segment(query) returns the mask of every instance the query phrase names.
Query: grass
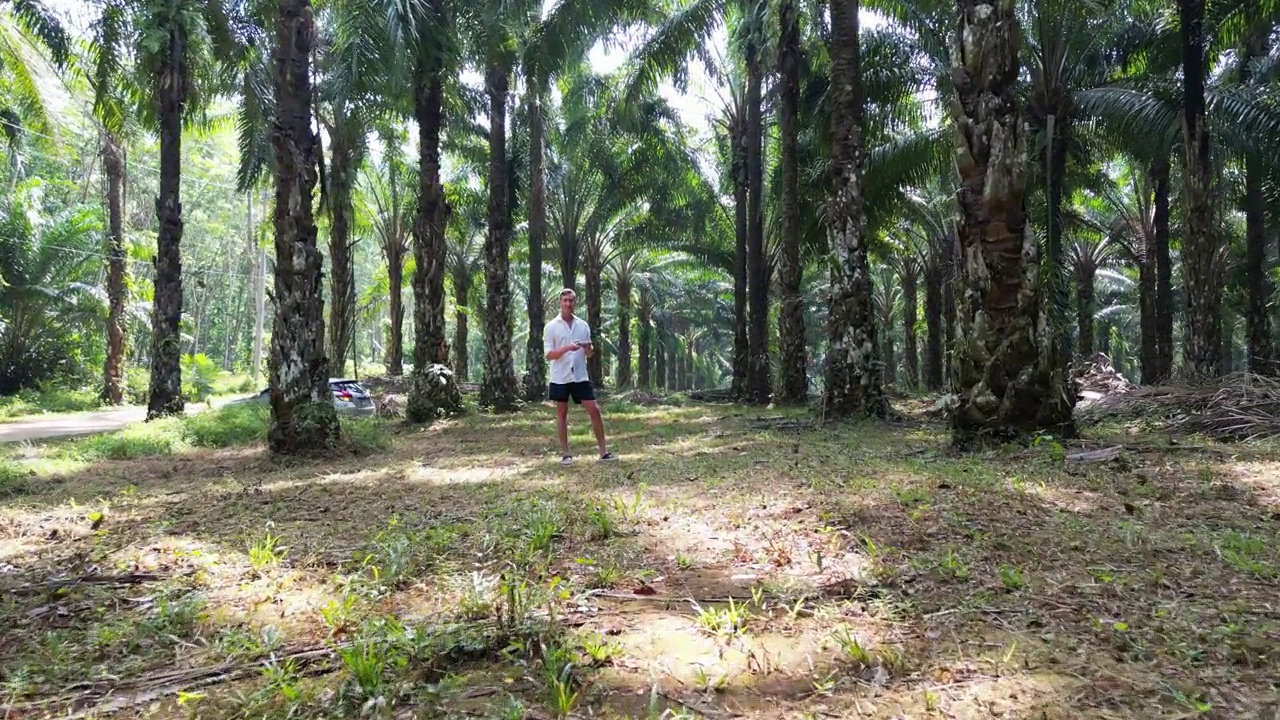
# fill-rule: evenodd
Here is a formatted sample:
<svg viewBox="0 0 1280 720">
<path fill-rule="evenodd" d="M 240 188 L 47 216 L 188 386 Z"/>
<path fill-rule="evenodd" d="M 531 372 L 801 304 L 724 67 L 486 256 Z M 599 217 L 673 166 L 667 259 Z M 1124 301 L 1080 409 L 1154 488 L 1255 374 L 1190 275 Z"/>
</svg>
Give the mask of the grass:
<svg viewBox="0 0 1280 720">
<path fill-rule="evenodd" d="M 76 412 L 96 409 L 102 405 L 96 390 L 77 390 L 51 389 L 42 391 L 23 390 L 14 395 L 0 397 L 0 423 L 14 421 L 40 414 Z"/>
<path fill-rule="evenodd" d="M 1277 705 L 1280 618 L 1272 608 L 1280 583 L 1280 452 L 1269 446 L 1172 445 L 1120 428 L 1093 431 L 1086 444 L 1127 444 L 1125 456 L 1108 465 L 1067 466 L 1061 458 L 1078 444 L 1053 442 L 956 458 L 945 450 L 945 429 L 923 422 L 799 429 L 736 408 L 687 404 L 677 407 L 606 406 L 606 420 L 620 463 L 559 465 L 549 406 L 506 416 L 471 415 L 424 428 L 378 422 L 347 425 L 363 453 L 281 463 L 264 453 L 261 410 L 231 407 L 90 439 L 11 449 L 0 474 L 0 701 L 28 715 L 56 714 L 73 693 L 87 693 L 89 706 L 114 698 L 121 717 L 668 717 L 777 716 L 1121 718 L 1252 717 Z M 574 413 L 570 437 L 575 448 L 593 446 L 586 421 Z M 97 581 L 54 587 L 76 576 Z"/>
</svg>

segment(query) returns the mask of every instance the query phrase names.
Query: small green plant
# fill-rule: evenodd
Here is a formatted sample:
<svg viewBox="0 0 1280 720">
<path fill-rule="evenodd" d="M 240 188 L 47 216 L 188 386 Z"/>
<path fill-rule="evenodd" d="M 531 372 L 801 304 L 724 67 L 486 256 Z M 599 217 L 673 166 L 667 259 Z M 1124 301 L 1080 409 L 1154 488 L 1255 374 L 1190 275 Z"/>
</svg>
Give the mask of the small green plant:
<svg viewBox="0 0 1280 720">
<path fill-rule="evenodd" d="M 348 592 L 343 594 L 341 600 L 332 600 L 319 611 L 325 624 L 329 629 L 331 635 L 346 631 L 350 627 L 351 622 L 358 599 L 354 593 Z"/>
<path fill-rule="evenodd" d="M 613 517 L 609 510 L 603 506 L 599 505 L 595 505 L 588 514 L 588 518 L 590 522 L 592 539 L 601 540 L 613 537 L 616 531 Z"/>
<path fill-rule="evenodd" d="M 935 712 L 938 710 L 940 701 L 940 695 L 936 692 L 927 689 L 923 694 L 923 699 L 926 711 L 931 712 Z"/>
<path fill-rule="evenodd" d="M 1024 577 L 1021 571 L 1016 567 L 1008 565 L 1002 565 L 999 569 L 999 574 L 1002 585 L 1008 590 L 1015 591 L 1022 589 L 1025 585 Z"/>
<path fill-rule="evenodd" d="M 695 562 L 693 558 L 683 553 L 678 551 L 675 556 L 677 568 L 681 570 L 689 570 L 694 566 Z"/>
<path fill-rule="evenodd" d="M 839 626 L 831 635 L 838 645 L 844 658 L 853 664 L 861 668 L 871 668 L 874 663 L 874 655 L 844 626 Z"/>
<path fill-rule="evenodd" d="M 181 360 L 182 392 L 185 400 L 192 402 L 203 402 L 213 394 L 216 380 L 222 372 L 216 363 L 204 354 L 185 354 Z"/>
<path fill-rule="evenodd" d="M 248 551 L 250 563 L 254 570 L 260 572 L 268 567 L 282 562 L 288 554 L 288 548 L 280 545 L 281 536 L 272 534 L 269 529 L 262 537 L 250 543 Z"/>
<path fill-rule="evenodd" d="M 594 634 L 582 639 L 582 651 L 588 656 L 595 665 L 604 665 L 609 663 L 621 653 L 621 647 L 618 643 L 606 642 L 602 636 Z"/>
<path fill-rule="evenodd" d="M 949 549 L 941 561 L 939 566 L 944 575 L 959 580 L 964 580 L 970 578 L 970 571 L 968 567 L 960 558 L 956 553 L 954 549 Z"/>
<path fill-rule="evenodd" d="M 703 607 L 695 601 L 691 601 L 697 623 L 712 634 L 731 637 L 744 632 L 751 615 L 747 605 L 738 605 L 733 598 L 729 598 L 727 607 L 720 608 L 714 607 Z"/>
</svg>

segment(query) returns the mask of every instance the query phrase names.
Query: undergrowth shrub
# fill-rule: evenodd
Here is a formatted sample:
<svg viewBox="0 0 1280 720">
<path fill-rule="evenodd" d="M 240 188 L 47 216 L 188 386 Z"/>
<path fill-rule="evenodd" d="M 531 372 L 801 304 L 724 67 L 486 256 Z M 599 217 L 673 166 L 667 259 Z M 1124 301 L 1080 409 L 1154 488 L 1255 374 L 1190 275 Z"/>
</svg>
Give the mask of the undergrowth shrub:
<svg viewBox="0 0 1280 720">
<path fill-rule="evenodd" d="M 391 444 L 390 436 L 386 433 L 385 423 L 374 418 L 354 418 L 340 417 L 343 436 L 355 454 L 369 454 L 388 449 Z"/>
<path fill-rule="evenodd" d="M 16 418 L 44 413 L 78 412 L 95 409 L 101 405 L 96 391 L 90 390 L 51 389 L 42 390 L 23 389 L 13 395 L 0 397 L 0 420 Z"/>
<path fill-rule="evenodd" d="M 254 403 L 226 405 L 215 410 L 199 413 L 185 418 L 185 429 L 191 444 L 198 447 L 218 448 L 242 445 L 266 441 L 270 410 L 266 404 Z"/>
<path fill-rule="evenodd" d="M 0 501 L 26 494 L 31 491 L 30 474 L 21 468 L 9 462 L 0 462 Z"/>
</svg>

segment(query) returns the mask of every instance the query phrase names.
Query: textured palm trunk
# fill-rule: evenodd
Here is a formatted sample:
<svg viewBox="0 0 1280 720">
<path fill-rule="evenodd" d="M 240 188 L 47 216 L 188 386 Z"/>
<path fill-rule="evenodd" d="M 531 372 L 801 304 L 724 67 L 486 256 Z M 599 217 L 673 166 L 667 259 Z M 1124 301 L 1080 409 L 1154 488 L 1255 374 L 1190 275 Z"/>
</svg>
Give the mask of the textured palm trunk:
<svg viewBox="0 0 1280 720">
<path fill-rule="evenodd" d="M 459 382 L 467 382 L 469 378 L 468 323 L 467 309 L 470 305 L 471 278 L 468 273 L 454 271 L 453 276 L 454 299 L 455 307 L 454 368 L 455 376 Z"/>
<path fill-rule="evenodd" d="M 181 26 L 163 28 L 169 44 L 154 86 L 159 105 L 160 179 L 156 209 L 159 222 L 153 300 L 150 383 L 147 419 L 183 414 L 184 404 L 181 389 L 181 345 L 179 325 L 182 313 L 183 297 L 180 243 L 183 232 L 182 210 L 180 200 L 182 120 L 188 91 L 188 69 L 185 59 L 185 38 Z"/>
<path fill-rule="evenodd" d="M 1248 370 L 1256 374 L 1273 375 L 1277 373 L 1272 336 L 1269 304 L 1274 292 L 1267 269 L 1266 202 L 1263 192 L 1267 158 L 1254 151 L 1246 156 L 1245 204 L 1246 224 L 1246 269 L 1248 304 L 1247 318 L 1248 332 Z M 1245 61 L 1266 56 L 1268 50 L 1266 33 L 1255 33 L 1248 42 Z"/>
<path fill-rule="evenodd" d="M 543 139 L 544 131 L 541 102 L 541 87 L 535 79 L 530 79 L 528 90 L 530 200 L 528 214 L 528 242 L 529 268 L 527 313 L 529 329 L 526 350 L 526 372 L 524 384 L 524 398 L 533 401 L 541 398 L 546 391 L 546 363 L 543 345 L 543 334 L 545 323 L 542 283 L 543 263 L 542 255 L 546 232 L 546 189 L 543 162 Z"/>
<path fill-rule="evenodd" d="M 420 83 L 416 93 L 415 113 L 419 128 L 419 185 L 418 208 L 413 230 L 413 248 L 415 259 L 415 271 L 413 276 L 415 336 L 414 351 L 414 373 L 422 372 L 430 364 L 448 364 L 446 338 L 444 278 L 445 274 L 445 229 L 448 210 L 440 177 L 440 143 L 442 120 L 443 86 L 437 67 L 429 64 L 419 72 Z"/>
<path fill-rule="evenodd" d="M 595 241 L 588 243 L 585 255 L 585 288 L 587 312 L 587 322 L 591 329 L 591 337 L 595 351 L 587 361 L 588 374 L 593 384 L 600 388 L 605 382 L 605 371 L 603 363 L 602 324 L 603 318 L 602 299 L 602 264 L 601 249 Z"/>
<path fill-rule="evenodd" d="M 618 279 L 616 289 L 618 305 L 618 355 L 617 384 L 619 388 L 628 388 L 632 386 L 631 320 L 632 296 L 632 290 L 629 278 L 623 276 Z"/>
<path fill-rule="evenodd" d="M 781 300 L 779 316 L 781 382 L 777 400 L 782 403 L 804 403 L 807 395 L 804 306 L 801 292 L 802 280 L 798 143 L 798 123 L 800 80 L 800 40 L 796 0 L 783 0 L 780 13 L 782 27 L 779 45 L 779 56 L 781 108 L 780 117 L 782 189 L 782 249 L 780 261 L 780 286 Z"/>
<path fill-rule="evenodd" d="M 485 78 L 486 90 L 490 103 L 488 232 L 485 243 L 486 308 L 485 325 L 485 361 L 480 400 L 481 405 L 497 412 L 508 412 L 517 409 L 519 392 L 512 359 L 510 310 L 511 298 L 509 279 L 510 245 L 511 236 L 506 141 L 506 104 L 508 95 L 509 71 L 500 61 L 490 61 Z"/>
<path fill-rule="evenodd" d="M 858 0 L 833 0 L 831 7 L 831 37 L 830 44 L 832 85 L 830 91 L 833 189 L 828 208 L 832 252 L 828 330 L 829 345 L 824 403 L 827 412 L 835 417 L 884 416 L 888 406 L 882 392 L 880 360 L 866 241 L 862 186 L 863 100 L 859 51 Z"/>
<path fill-rule="evenodd" d="M 897 382 L 896 369 L 896 351 L 893 333 L 893 305 L 887 302 L 881 309 L 881 316 L 878 326 L 883 341 L 881 344 L 883 361 L 882 384 L 887 385 L 893 385 Z"/>
<path fill-rule="evenodd" d="M 731 391 L 735 399 L 746 399 L 749 358 L 748 325 L 747 241 L 748 195 L 747 175 L 746 130 L 744 113 L 739 113 L 731 126 L 731 142 L 733 149 L 732 166 L 735 218 L 734 285 L 734 330 Z"/>
<path fill-rule="evenodd" d="M 747 69 L 746 110 L 746 158 L 748 186 L 747 207 L 747 281 L 749 303 L 747 386 L 748 401 L 757 404 L 769 404 L 771 395 L 771 385 L 767 330 L 768 320 L 768 272 L 764 246 L 763 193 L 763 140 L 761 88 L 763 81 L 763 72 L 758 34 L 754 32 L 748 36 L 745 53 Z"/>
<path fill-rule="evenodd" d="M 274 55 L 276 116 L 271 135 L 276 165 L 276 196 L 274 220 L 276 257 L 274 295 L 276 312 L 272 334 L 271 389 L 272 418 L 267 440 L 273 453 L 295 454 L 319 451 L 332 447 L 339 438 L 340 429 L 328 382 L 329 374 L 324 342 L 325 330 L 322 296 L 322 259 L 318 248 L 312 203 L 318 161 L 315 137 L 311 128 L 311 104 L 310 61 L 314 29 L 309 0 L 279 0 Z"/>
<path fill-rule="evenodd" d="M 108 132 L 103 133 L 103 157 L 107 180 L 108 235 L 107 262 L 107 292 L 108 296 L 107 349 L 102 397 L 107 404 L 118 405 L 124 401 L 125 305 L 127 289 L 127 272 L 123 217 L 125 170 L 124 152 L 118 139 Z"/>
<path fill-rule="evenodd" d="M 1188 299 L 1188 327 L 1186 356 L 1189 370 L 1193 375 L 1213 377 L 1221 373 L 1220 345 L 1222 340 L 1221 289 L 1219 282 L 1218 244 L 1214 235 L 1209 136 L 1206 128 L 1204 86 L 1206 70 L 1204 54 L 1203 21 L 1205 0 L 1178 0 L 1183 66 L 1184 195 L 1186 210 L 1186 234 L 1182 254 Z"/>
<path fill-rule="evenodd" d="M 579 261 L 579 245 L 577 236 L 561 236 L 559 245 L 560 257 L 560 265 L 562 280 L 562 288 L 577 290 L 576 282 L 577 278 Z"/>
<path fill-rule="evenodd" d="M 1054 360 L 1064 369 L 1070 364 L 1072 353 L 1069 331 L 1068 272 L 1064 258 L 1063 247 L 1062 198 L 1065 184 L 1067 151 L 1067 132 L 1069 128 L 1070 107 L 1063 98 L 1056 114 L 1050 114 L 1045 123 L 1050 133 L 1050 147 L 1047 152 L 1048 164 L 1048 248 L 1049 254 L 1047 270 L 1051 338 Z"/>
<path fill-rule="evenodd" d="M 395 244 L 387 248 L 388 275 L 389 279 L 389 337 L 386 349 L 386 362 L 389 376 L 403 376 L 403 323 L 404 317 L 403 296 L 404 248 L 397 239 Z"/>
<path fill-rule="evenodd" d="M 669 341 L 664 325 L 660 320 L 656 324 L 656 330 L 654 350 L 655 359 L 654 366 L 654 384 L 657 389 L 668 389 L 667 376 L 666 345 Z"/>
<path fill-rule="evenodd" d="M 1095 331 L 1094 327 L 1095 299 L 1095 278 L 1097 268 L 1091 263 L 1080 263 L 1076 269 L 1077 332 L 1080 357 L 1087 361 L 1093 357 Z"/>
<path fill-rule="evenodd" d="M 652 388 L 651 369 L 651 350 L 653 343 L 652 308 L 650 294 L 647 287 L 641 286 L 639 290 L 639 306 L 638 310 L 639 332 L 638 384 L 640 388 L 647 389 Z"/>
<path fill-rule="evenodd" d="M 909 262 L 902 276 L 903 294 L 904 366 L 907 384 L 910 389 L 918 388 L 920 383 L 918 339 L 916 328 L 918 321 L 918 276 L 917 265 Z"/>
<path fill-rule="evenodd" d="M 1172 265 L 1170 247 L 1170 169 L 1167 157 L 1162 157 L 1154 163 L 1151 171 L 1154 190 L 1154 205 L 1153 216 L 1156 283 L 1155 333 L 1158 359 L 1155 381 L 1160 382 L 1168 380 L 1173 374 L 1173 337 L 1174 315 L 1172 283 Z"/>
<path fill-rule="evenodd" d="M 355 307 L 355 291 L 351 231 L 354 218 L 353 191 L 356 157 L 349 130 L 340 118 L 332 133 L 331 159 L 328 178 L 332 205 L 329 250 L 332 267 L 330 278 L 330 338 L 329 357 L 332 369 L 339 375 L 345 373 L 346 363 L 351 349 Z"/>
<path fill-rule="evenodd" d="M 926 337 L 924 371 L 925 385 L 928 390 L 937 391 L 942 389 L 945 371 L 943 346 L 944 328 L 944 312 L 943 279 L 941 270 L 936 259 L 925 269 L 925 303 Z"/>
<path fill-rule="evenodd" d="M 1156 330 L 1156 278 L 1154 233 L 1144 229 L 1142 238 L 1143 244 L 1141 256 L 1138 260 L 1139 274 L 1139 299 L 1141 346 L 1140 351 L 1140 359 L 1142 371 L 1142 382 L 1149 385 L 1157 382 L 1158 372 L 1158 342 Z"/>
<path fill-rule="evenodd" d="M 952 417 L 953 441 L 960 448 L 987 441 L 1020 438 L 1045 429 L 1068 435 L 1074 434 L 1072 400 L 1063 373 L 1053 370 L 1052 345 L 1038 285 L 1039 267 L 1037 241 L 1027 226 L 1025 204 L 1026 149 L 1017 96 L 1019 29 L 1013 3 L 986 4 L 983 0 L 958 0 L 958 26 L 952 48 L 952 71 L 958 97 L 951 107 L 955 126 L 956 156 L 961 185 L 958 195 L 960 214 L 958 237 L 961 260 L 958 273 L 959 305 L 951 375 L 958 402 Z"/>
</svg>

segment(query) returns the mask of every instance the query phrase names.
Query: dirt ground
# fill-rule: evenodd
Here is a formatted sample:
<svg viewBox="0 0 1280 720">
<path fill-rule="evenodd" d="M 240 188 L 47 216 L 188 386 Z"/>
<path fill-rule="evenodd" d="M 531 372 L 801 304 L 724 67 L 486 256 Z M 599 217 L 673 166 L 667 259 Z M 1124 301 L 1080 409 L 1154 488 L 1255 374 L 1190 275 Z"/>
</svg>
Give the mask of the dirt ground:
<svg viewBox="0 0 1280 720">
<path fill-rule="evenodd" d="M 573 415 L 574 465 L 559 466 L 549 405 L 506 416 L 470 415 L 423 429 L 387 421 L 390 451 L 304 462 L 278 462 L 257 446 L 47 469 L 41 445 L 11 453 L 10 464 L 37 472 L 0 502 L 0 694 L 6 718 L 74 715 L 163 718 L 457 717 L 956 718 L 1272 718 L 1280 701 L 1280 449 L 1266 445 L 1221 445 L 1122 427 L 1089 430 L 1088 439 L 1064 446 L 1052 440 L 960 457 L 948 452 L 945 429 L 928 421 L 812 427 L 803 411 L 749 411 L 733 406 L 605 407 L 617 464 L 594 463 L 585 415 Z M 1077 463 L 1069 454 L 1118 445 L 1124 449 L 1109 461 Z"/>
</svg>

